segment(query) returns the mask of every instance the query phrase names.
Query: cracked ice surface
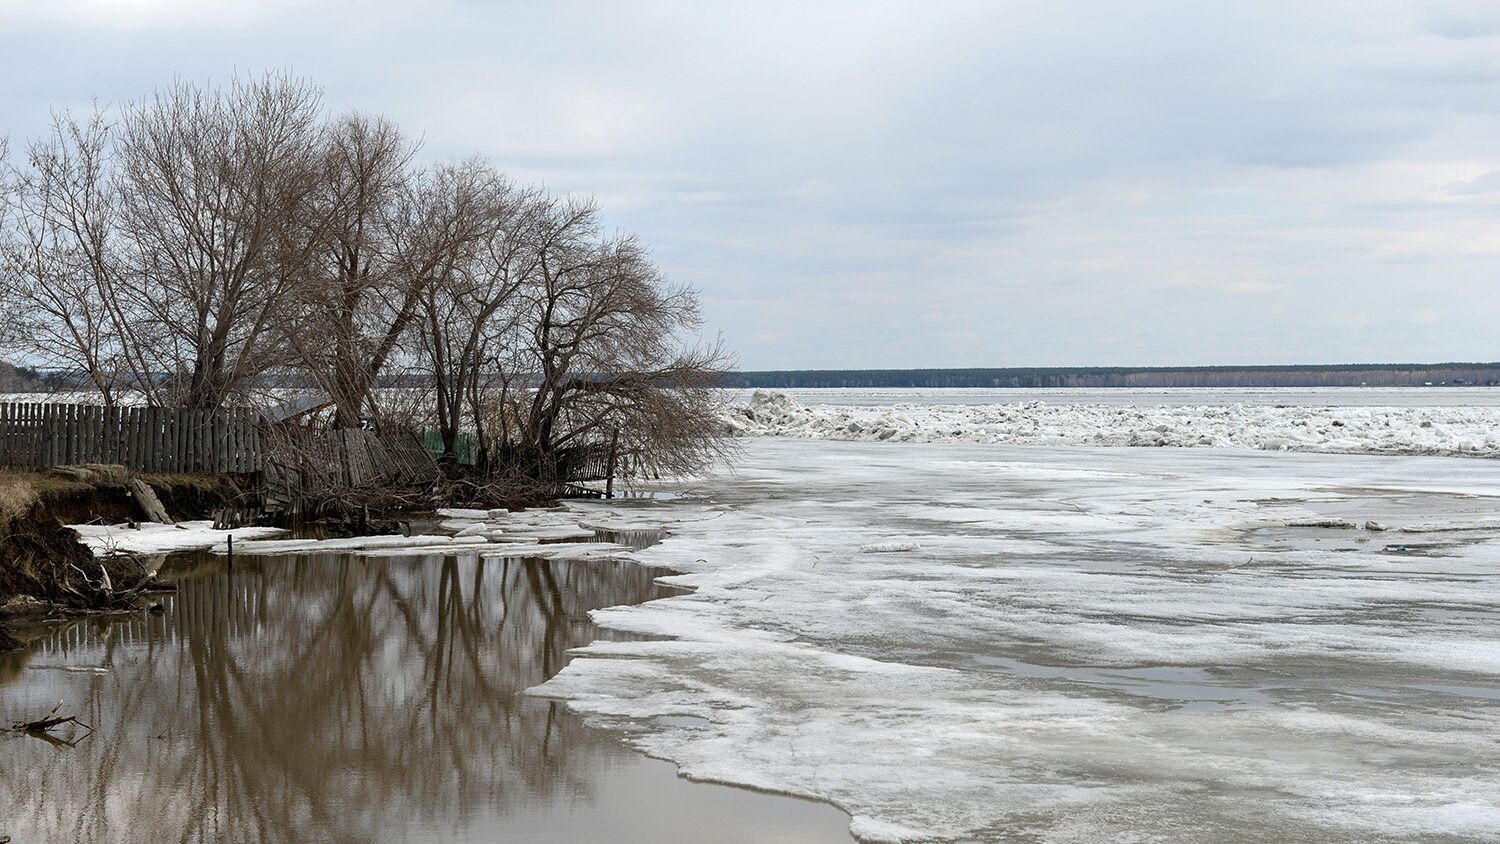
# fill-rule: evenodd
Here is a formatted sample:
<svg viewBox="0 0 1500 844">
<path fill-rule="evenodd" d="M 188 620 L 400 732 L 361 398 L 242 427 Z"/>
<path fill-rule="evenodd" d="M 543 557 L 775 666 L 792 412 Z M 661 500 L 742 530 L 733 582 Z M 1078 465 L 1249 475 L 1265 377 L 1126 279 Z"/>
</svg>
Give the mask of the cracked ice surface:
<svg viewBox="0 0 1500 844">
<path fill-rule="evenodd" d="M 1500 825 L 1500 514 L 1500 473 L 1489 460 L 1273 453 L 1224 449 L 1152 450 L 756 440 L 736 469 L 667 505 L 577 504 L 584 521 L 674 520 L 664 542 L 634 554 L 642 562 L 674 568 L 695 593 L 593 614 L 607 626 L 656 635 L 647 641 L 595 643 L 537 692 L 557 697 L 652 755 L 674 760 L 687 775 L 830 800 L 853 814 L 853 831 L 865 840 L 1222 841 L 1494 840 Z M 1384 523 L 1390 532 L 1304 525 Z M 1435 532 L 1400 533 L 1414 524 Z"/>
</svg>

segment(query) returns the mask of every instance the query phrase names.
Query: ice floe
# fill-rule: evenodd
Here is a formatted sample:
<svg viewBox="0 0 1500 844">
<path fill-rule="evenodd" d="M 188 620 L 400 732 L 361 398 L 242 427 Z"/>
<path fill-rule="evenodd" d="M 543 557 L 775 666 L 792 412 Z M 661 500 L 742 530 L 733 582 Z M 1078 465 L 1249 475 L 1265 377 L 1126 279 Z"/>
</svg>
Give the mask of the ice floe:
<svg viewBox="0 0 1500 844">
<path fill-rule="evenodd" d="M 883 542 L 871 543 L 860 546 L 860 551 L 864 553 L 885 553 L 915 551 L 920 550 L 920 544 L 912 541 L 887 541 Z"/>
<path fill-rule="evenodd" d="M 236 541 L 233 551 L 241 555 L 273 555 L 340 552 L 351 551 L 379 551 L 392 550 L 407 552 L 415 549 L 424 551 L 432 549 L 458 549 L 487 544 L 487 539 L 477 536 L 417 535 L 413 536 L 393 535 L 377 535 L 319 539 L 303 539 Z M 229 551 L 227 542 L 214 545 L 213 550 L 222 553 Z"/>
</svg>

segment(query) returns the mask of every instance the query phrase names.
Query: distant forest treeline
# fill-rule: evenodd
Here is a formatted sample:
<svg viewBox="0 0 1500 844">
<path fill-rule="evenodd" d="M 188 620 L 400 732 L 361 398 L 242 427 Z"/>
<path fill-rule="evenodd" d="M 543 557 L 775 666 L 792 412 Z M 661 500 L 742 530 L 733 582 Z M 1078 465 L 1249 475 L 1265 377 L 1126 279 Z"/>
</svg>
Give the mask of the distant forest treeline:
<svg viewBox="0 0 1500 844">
<path fill-rule="evenodd" d="M 748 371 L 728 373 L 724 385 L 739 388 L 813 388 L 836 387 L 867 388 L 1004 388 L 1199 387 L 1310 387 L 1353 386 L 1500 385 L 1500 363 L 1446 363 L 1438 364 L 1389 364 L 1168 367 L 1083 367 L 857 370 Z"/>
<path fill-rule="evenodd" d="M 19 368 L 8 363 L 0 361 L 0 392 L 20 392 L 40 389 L 43 385 L 41 378 L 35 370 L 26 368 Z"/>
<path fill-rule="evenodd" d="M 1367 364 L 1339 365 L 1163 367 L 1062 367 L 880 370 L 821 370 L 724 372 L 720 385 L 731 388 L 995 388 L 1219 387 L 1436 386 L 1500 386 L 1500 363 L 1448 363 L 1440 364 Z M 0 362 L 0 392 L 81 388 L 86 379 L 77 373 L 39 371 Z M 431 386 L 427 378 L 407 374 L 380 377 L 375 385 L 382 388 Z M 309 388 L 313 386 L 304 379 L 283 374 L 279 377 L 259 379 L 263 387 Z"/>
</svg>

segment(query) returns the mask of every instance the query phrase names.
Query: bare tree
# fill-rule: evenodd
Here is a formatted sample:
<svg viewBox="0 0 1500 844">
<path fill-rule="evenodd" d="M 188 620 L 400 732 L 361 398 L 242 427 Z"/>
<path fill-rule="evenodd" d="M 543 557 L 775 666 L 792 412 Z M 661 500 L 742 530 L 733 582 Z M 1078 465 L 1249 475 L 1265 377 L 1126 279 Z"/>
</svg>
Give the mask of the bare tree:
<svg viewBox="0 0 1500 844">
<path fill-rule="evenodd" d="M 630 236 L 601 237 L 593 203 L 566 202 L 555 206 L 539 242 L 539 279 L 528 290 L 524 316 L 536 380 L 525 419 L 518 420 L 523 443 L 546 456 L 568 447 L 623 435 L 627 453 L 643 470 L 689 472 L 722 454 L 726 446 L 719 432 L 715 384 L 730 360 L 720 345 L 696 346 L 685 340 L 701 328 L 701 313 L 695 291 L 667 282 L 637 239 Z"/>
<path fill-rule="evenodd" d="M 124 286 L 145 308 L 141 330 L 151 332 L 152 365 L 168 375 L 166 400 L 183 407 L 216 408 L 283 359 L 280 333 L 269 330 L 288 301 L 287 292 L 301 272 L 305 253 L 291 235 L 291 221 L 306 211 L 315 182 L 320 94 L 309 83 L 271 74 L 257 80 L 235 80 L 226 88 L 177 84 L 124 111 L 119 148 L 121 226 L 130 243 Z"/>
<path fill-rule="evenodd" d="M 135 331 L 135 303 L 121 296 L 120 245 L 118 231 L 118 194 L 112 180 L 111 128 L 103 111 L 97 108 L 83 120 L 62 111 L 54 114 L 48 138 L 28 145 L 25 164 L 5 167 L 3 199 L 11 220 L 0 235 L 0 305 L 8 316 L 10 344 L 23 355 L 53 369 L 78 374 L 112 406 L 121 389 L 149 385 L 150 378 Z"/>
<path fill-rule="evenodd" d="M 417 229 L 445 233 L 443 238 L 414 252 L 418 255 L 443 254 L 445 258 L 431 271 L 432 282 L 423 288 L 422 307 L 423 326 L 419 339 L 420 357 L 431 383 L 437 427 L 441 434 L 445 457 L 452 461 L 465 421 L 477 426 L 483 414 L 479 398 L 487 393 L 493 372 L 484 370 L 495 345 L 503 340 L 513 319 L 512 302 L 518 290 L 529 278 L 536 261 L 528 236 L 539 200 L 537 192 L 515 188 L 488 163 L 474 160 L 437 169 L 423 192 L 422 216 L 427 222 Z"/>
<path fill-rule="evenodd" d="M 11 291 L 15 285 L 13 275 L 7 264 L 0 262 L 0 354 L 13 353 L 15 337 L 14 315 L 9 300 Z M 10 180 L 9 139 L 0 135 L 0 250 L 10 237 L 12 190 Z"/>
<path fill-rule="evenodd" d="M 555 468 L 573 449 L 611 442 L 634 464 L 648 471 L 689 471 L 723 452 L 713 383 L 729 361 L 720 346 L 693 343 L 702 321 L 695 292 L 667 281 L 636 238 L 604 233 L 594 202 L 554 197 L 512 184 L 489 162 L 473 159 L 417 171 L 414 147 L 389 120 L 353 114 L 325 123 L 315 87 L 275 74 L 214 88 L 178 83 L 122 110 L 117 128 L 99 111 L 82 121 L 60 113 L 48 138 L 29 147 L 26 166 L 5 167 L 0 219 L 0 333 L 25 359 L 84 375 L 109 404 L 128 388 L 143 391 L 149 403 L 211 409 L 248 394 L 268 373 L 293 374 L 325 394 L 337 426 L 356 427 L 393 409 L 377 407 L 377 378 L 405 365 L 426 376 L 427 420 L 436 424 L 450 465 L 465 434 L 477 437 L 480 465 L 493 468 L 501 453 L 513 463 Z"/>
<path fill-rule="evenodd" d="M 326 129 L 318 159 L 317 183 L 306 213 L 293 222 L 302 227 L 307 252 L 304 272 L 290 290 L 291 306 L 281 326 L 295 365 L 328 397 L 335 409 L 335 423 L 341 427 L 358 427 L 363 411 L 373 410 L 372 387 L 416 315 L 420 295 L 430 280 L 410 253 L 416 239 L 401 226 L 422 223 L 403 214 L 412 186 L 409 165 L 415 149 L 386 118 L 355 115 L 342 116 Z"/>
<path fill-rule="evenodd" d="M 419 351 L 431 383 L 436 420 L 448 462 L 454 462 L 462 432 L 477 438 L 477 464 L 501 469 L 550 472 L 574 449 L 613 443 L 627 461 L 645 471 L 686 472 L 720 456 L 727 447 L 718 422 L 719 397 L 713 387 L 729 360 L 719 345 L 697 346 L 687 340 L 702 327 L 697 300 L 692 290 L 667 283 L 635 237 L 604 237 L 593 201 L 554 198 L 506 187 L 496 192 L 494 231 L 477 249 L 461 252 L 446 275 L 426 290 Z"/>
</svg>

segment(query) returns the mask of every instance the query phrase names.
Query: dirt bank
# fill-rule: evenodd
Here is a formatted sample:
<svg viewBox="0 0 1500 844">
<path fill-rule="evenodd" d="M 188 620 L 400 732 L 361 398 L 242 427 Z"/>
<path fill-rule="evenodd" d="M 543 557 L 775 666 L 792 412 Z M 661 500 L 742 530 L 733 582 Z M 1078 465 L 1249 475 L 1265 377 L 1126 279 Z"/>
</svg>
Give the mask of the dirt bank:
<svg viewBox="0 0 1500 844">
<path fill-rule="evenodd" d="M 145 481 L 155 492 L 172 517 L 179 520 L 206 518 L 219 508 L 239 503 L 241 488 L 234 477 L 225 475 L 165 474 L 133 473 L 118 465 L 63 466 L 43 472 L 0 470 L 0 491 L 18 487 L 16 495 L 41 502 L 60 522 L 77 524 L 91 521 L 124 522 L 142 519 L 145 515 L 131 493 L 127 484 L 133 477 Z"/>
<path fill-rule="evenodd" d="M 137 605 L 155 576 L 128 554 L 96 558 L 67 524 L 99 520 L 117 522 L 141 520 L 144 514 L 127 485 L 134 476 L 148 482 L 170 514 L 177 519 L 202 517 L 237 501 L 240 492 L 232 479 L 224 476 L 163 475 L 135 476 L 118 466 L 63 467 L 47 472 L 0 472 L 0 627 L 8 620 L 73 613 L 127 610 Z M 0 628 L 0 651 L 17 645 L 12 635 Z"/>
</svg>

